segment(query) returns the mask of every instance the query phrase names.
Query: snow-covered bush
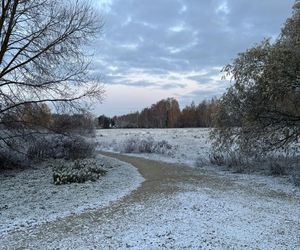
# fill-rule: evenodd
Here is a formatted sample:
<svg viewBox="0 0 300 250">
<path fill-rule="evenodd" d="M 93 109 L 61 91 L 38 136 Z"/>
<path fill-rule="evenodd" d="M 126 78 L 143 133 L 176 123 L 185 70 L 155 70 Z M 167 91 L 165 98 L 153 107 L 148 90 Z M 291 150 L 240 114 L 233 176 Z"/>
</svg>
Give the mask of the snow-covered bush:
<svg viewBox="0 0 300 250">
<path fill-rule="evenodd" d="M 2 169 L 23 167 L 27 167 L 29 164 L 29 162 L 26 156 L 25 152 L 27 148 L 27 146 L 24 142 L 27 138 L 21 140 L 20 138 L 14 137 L 13 137 L 11 132 L 9 130 L 1 129 L 1 125 L 0 128 L 0 137 L 5 138 L 4 140 L 0 140 L 0 170 Z"/>
<path fill-rule="evenodd" d="M 6 140 L 6 143 L 0 143 L 0 169 L 15 168 L 21 167 L 25 167 L 29 165 L 29 161 L 25 154 L 22 152 L 23 146 L 23 145 L 18 146 L 18 141 L 16 140 Z"/>
<path fill-rule="evenodd" d="M 211 164 L 219 166 L 225 166 L 234 171 L 240 173 L 250 169 L 252 162 L 250 159 L 241 154 L 237 152 L 232 151 L 232 152 L 222 154 L 215 152 L 210 153 L 209 156 L 209 160 Z"/>
<path fill-rule="evenodd" d="M 65 152 L 65 157 L 63 158 L 70 159 L 79 159 L 91 157 L 95 154 L 96 143 L 83 137 L 77 136 L 76 137 L 72 137 L 70 140 L 66 141 L 63 145 Z"/>
<path fill-rule="evenodd" d="M 168 154 L 173 147 L 171 144 L 170 144 L 165 140 L 160 140 L 162 141 L 157 141 L 154 146 L 155 150 L 153 150 L 157 153 L 164 154 L 167 152 Z"/>
<path fill-rule="evenodd" d="M 78 159 L 92 157 L 95 151 L 96 143 L 86 138 L 79 136 L 50 135 L 45 138 L 37 139 L 34 143 L 30 145 L 28 149 L 27 154 L 30 159 L 42 159 L 51 158 L 58 159 L 62 158 L 67 159 Z"/>
<path fill-rule="evenodd" d="M 138 140 L 137 138 L 130 138 L 125 141 L 124 142 L 122 146 L 124 147 L 119 151 L 126 153 L 131 153 L 136 151 L 137 150 Z"/>
<path fill-rule="evenodd" d="M 29 163 L 27 159 L 24 155 L 19 153 L 15 151 L 10 151 L 5 149 L 1 149 L 0 156 L 0 169 L 8 169 L 18 167 L 28 166 Z"/>
<path fill-rule="evenodd" d="M 300 155 L 298 151 L 298 155 L 293 157 L 293 161 L 288 164 L 290 165 L 292 170 L 291 169 L 291 174 L 292 180 L 295 185 L 296 186 L 300 186 Z"/>
<path fill-rule="evenodd" d="M 267 164 L 271 174 L 272 175 L 276 176 L 285 175 L 287 171 L 286 172 L 287 167 L 288 166 L 286 166 L 284 161 L 278 160 L 274 161 L 274 159 L 270 160 L 269 160 Z"/>
<path fill-rule="evenodd" d="M 209 159 L 211 163 L 211 164 L 219 166 L 225 165 L 225 158 L 223 154 L 215 153 L 217 152 L 213 152 L 209 154 Z"/>
<path fill-rule="evenodd" d="M 280 152 L 271 154 L 263 155 L 251 155 L 243 154 L 238 151 L 228 153 L 218 153 L 214 152 L 209 155 L 209 159 L 211 164 L 219 166 L 225 166 L 232 170 L 236 172 L 259 172 L 276 176 L 285 175 L 289 175 L 293 177 L 295 183 L 300 182 L 300 178 L 298 179 L 300 175 L 300 155 L 285 155 Z M 204 159 L 198 159 L 195 166 L 200 166 L 203 160 Z"/>
<path fill-rule="evenodd" d="M 76 183 L 83 183 L 87 181 L 95 181 L 102 176 L 106 174 L 106 170 L 103 169 L 103 165 L 98 161 L 94 159 L 82 159 L 80 160 L 71 161 L 59 160 L 53 161 L 52 165 L 53 169 L 53 178 L 54 184 L 59 185 L 63 184 Z"/>
<path fill-rule="evenodd" d="M 195 167 L 200 168 L 201 168 L 207 165 L 208 163 L 208 162 L 205 158 L 201 157 L 198 157 L 195 162 Z"/>
<path fill-rule="evenodd" d="M 126 153 L 153 153 L 164 154 L 169 153 L 172 148 L 172 144 L 171 146 L 166 140 L 159 141 L 155 141 L 152 137 L 143 138 L 133 137 L 128 139 L 123 142 L 122 147 L 120 151 Z"/>
</svg>

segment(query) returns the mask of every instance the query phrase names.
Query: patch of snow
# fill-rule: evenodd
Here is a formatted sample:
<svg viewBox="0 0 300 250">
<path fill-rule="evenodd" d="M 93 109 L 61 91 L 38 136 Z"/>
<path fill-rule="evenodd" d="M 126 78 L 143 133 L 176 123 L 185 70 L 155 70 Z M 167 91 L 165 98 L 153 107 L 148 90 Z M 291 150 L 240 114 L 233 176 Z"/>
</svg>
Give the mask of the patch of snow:
<svg viewBox="0 0 300 250">
<path fill-rule="evenodd" d="M 107 206 L 111 203 L 127 195 L 140 186 L 144 179 L 132 165 L 104 156 L 99 156 L 96 158 L 104 164 L 103 168 L 107 170 L 107 174 L 95 182 L 75 183 L 68 185 L 54 185 L 52 177 L 52 168 L 46 165 L 42 166 L 37 166 L 33 169 L 26 169 L 22 171 L 14 172 L 11 171 L 0 174 L 0 235 L 15 229 L 21 229 L 46 222 L 55 220 L 73 214 L 78 214 L 85 210 Z"/>
</svg>

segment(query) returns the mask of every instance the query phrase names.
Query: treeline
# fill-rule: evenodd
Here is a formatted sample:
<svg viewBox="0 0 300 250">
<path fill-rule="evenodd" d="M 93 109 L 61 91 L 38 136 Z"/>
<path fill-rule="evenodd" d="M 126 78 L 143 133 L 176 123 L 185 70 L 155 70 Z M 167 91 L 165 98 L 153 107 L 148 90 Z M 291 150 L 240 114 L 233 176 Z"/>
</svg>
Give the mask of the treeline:
<svg viewBox="0 0 300 250">
<path fill-rule="evenodd" d="M 208 101 L 204 101 L 197 105 L 193 103 L 182 110 L 181 111 L 177 100 L 173 98 L 169 98 L 160 101 L 148 108 L 143 109 L 141 112 L 137 112 L 124 115 L 120 116 L 115 116 L 110 120 L 113 121 L 114 127 L 121 128 L 172 128 L 195 127 L 213 127 L 213 116 L 217 109 L 218 104 L 218 100 L 214 98 Z M 99 118 L 99 126 L 105 128 L 101 123 Z M 103 120 L 103 115 L 101 119 Z"/>
</svg>

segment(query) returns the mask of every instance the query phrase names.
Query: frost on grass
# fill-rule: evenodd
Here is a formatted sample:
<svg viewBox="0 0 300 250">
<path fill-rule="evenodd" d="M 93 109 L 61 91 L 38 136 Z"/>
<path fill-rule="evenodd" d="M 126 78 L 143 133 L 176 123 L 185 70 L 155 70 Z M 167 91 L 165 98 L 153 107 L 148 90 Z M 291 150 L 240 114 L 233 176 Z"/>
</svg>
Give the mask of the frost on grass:
<svg viewBox="0 0 300 250">
<path fill-rule="evenodd" d="M 54 185 L 52 177 L 52 169 L 50 165 L 37 166 L 32 169 L 27 168 L 21 171 L 9 171 L 1 172 L 0 177 L 0 235 L 15 229 L 21 229 L 45 222 L 50 221 L 70 215 L 80 213 L 85 210 L 106 206 L 136 189 L 140 184 L 144 180 L 135 168 L 130 165 L 108 157 L 100 156 L 96 158 L 103 165 L 102 168 L 107 171 L 107 174 L 94 182 L 90 181 L 83 183 L 73 183 L 69 185 Z"/>
<path fill-rule="evenodd" d="M 121 129 L 99 130 L 97 132 L 98 149 L 105 151 L 111 151 L 134 154 L 136 156 L 167 162 L 183 164 L 193 167 L 204 168 L 209 168 L 213 167 L 216 169 L 229 170 L 234 173 L 256 173 L 264 175 L 270 175 L 283 178 L 297 186 L 300 186 L 300 146 L 296 144 L 298 151 L 294 154 L 286 154 L 279 152 L 263 157 L 259 155 L 248 157 L 239 153 L 235 147 L 231 152 L 217 153 L 211 151 L 211 140 L 209 136 L 211 129 L 203 128 L 183 128 L 181 129 Z"/>
<path fill-rule="evenodd" d="M 122 129 L 98 130 L 97 133 L 98 149 L 106 151 L 111 151 L 127 153 L 126 151 L 130 151 L 130 153 L 138 154 L 146 158 L 168 162 L 186 164 L 193 166 L 197 158 L 200 157 L 207 160 L 210 148 L 210 142 L 208 138 L 209 129 L 187 128 L 183 129 Z"/>
<path fill-rule="evenodd" d="M 96 216 L 100 216 L 101 225 L 94 219 L 87 216 L 81 222 L 80 232 L 75 230 L 63 235 L 48 234 L 49 238 L 46 244 L 44 238 L 40 239 L 27 240 L 31 247 L 47 247 L 47 249 L 93 249 L 97 248 L 110 249 L 233 249 L 299 249 L 299 204 L 296 199 L 288 202 L 277 197 L 257 197 L 258 192 L 253 192 L 249 185 L 250 193 L 234 189 L 234 184 L 220 190 L 200 187 L 194 184 L 187 185 L 183 184 L 177 184 L 182 192 L 171 195 L 157 194 L 126 206 L 126 209 L 114 210 Z M 222 184 L 222 179 L 218 182 Z"/>
</svg>

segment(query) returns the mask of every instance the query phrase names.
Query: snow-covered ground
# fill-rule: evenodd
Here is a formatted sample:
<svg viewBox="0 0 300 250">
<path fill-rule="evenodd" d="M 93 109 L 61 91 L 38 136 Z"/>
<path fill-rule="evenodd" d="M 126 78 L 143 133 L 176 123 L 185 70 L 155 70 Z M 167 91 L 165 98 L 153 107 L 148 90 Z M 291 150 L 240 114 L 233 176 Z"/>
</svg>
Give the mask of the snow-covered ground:
<svg viewBox="0 0 300 250">
<path fill-rule="evenodd" d="M 6 246 L 10 249 L 132 249 L 140 250 L 173 249 L 263 249 L 294 250 L 300 248 L 299 232 L 300 228 L 300 196 L 292 195 L 282 192 L 278 192 L 262 185 L 257 185 L 246 179 L 242 183 L 234 176 L 203 169 L 202 170 L 180 167 L 159 162 L 147 161 L 141 158 L 135 158 L 124 156 L 115 156 L 134 164 L 148 177 L 137 190 L 124 199 L 102 209 L 88 211 L 77 216 L 72 216 L 28 230 L 15 232 L 0 239 L 0 245 Z"/>
<path fill-rule="evenodd" d="M 116 230 L 114 237 L 123 240 L 120 242 L 114 241 L 106 243 L 116 249 L 121 249 L 125 248 L 125 243 L 131 249 L 274 249 L 299 249 L 300 245 L 299 233 L 300 227 L 299 220 L 300 212 L 294 209 L 300 208 L 294 203 L 287 203 L 270 199 L 266 202 L 257 199 L 257 196 L 246 196 L 242 194 L 234 192 L 221 192 L 217 193 L 211 189 L 195 188 L 195 186 L 184 186 L 185 191 L 171 197 L 158 199 L 150 205 L 146 204 L 138 204 L 132 207 L 126 214 L 133 214 L 131 219 L 134 223 L 130 224 L 122 223 L 122 230 Z M 140 212 L 144 216 L 137 216 Z"/>
<path fill-rule="evenodd" d="M 197 166 L 197 160 L 200 158 L 204 163 L 203 168 L 208 169 L 212 169 L 217 173 L 234 177 L 239 180 L 242 185 L 246 180 L 250 181 L 254 185 L 263 185 L 273 190 L 282 191 L 292 194 L 300 194 L 300 189 L 294 186 L 291 179 L 291 176 L 277 176 L 277 177 L 262 175 L 260 173 L 246 174 L 237 174 L 222 170 L 226 170 L 226 168 L 217 168 L 209 163 L 209 156 L 211 148 L 211 141 L 209 137 L 210 128 L 180 128 L 178 129 L 105 129 L 97 130 L 97 135 L 98 149 L 102 151 L 124 153 L 124 149 L 127 142 L 130 138 L 147 139 L 151 138 L 155 141 L 165 140 L 172 146 L 171 149 L 167 150 L 162 154 L 156 153 L 133 153 L 127 154 L 148 159 L 161 161 L 169 163 L 183 164 L 193 168 Z"/>
<path fill-rule="evenodd" d="M 154 249 L 300 249 L 300 189 L 281 177 L 277 178 L 252 174 L 237 174 L 207 166 L 200 168 L 191 168 L 179 165 L 184 164 L 194 167 L 197 158 L 207 159 L 210 148 L 208 129 L 114 129 L 112 130 L 97 130 L 97 139 L 99 143 L 99 150 L 122 152 L 127 141 L 132 138 L 151 138 L 155 141 L 165 140 L 172 146 L 161 154 L 135 154 L 138 158 L 125 155 L 105 153 L 122 161 L 101 157 L 105 166 L 111 166 L 106 176 L 94 183 L 74 184 L 67 186 L 53 186 L 51 178 L 51 170 L 46 167 L 40 167 L 33 170 L 25 170 L 12 176 L 0 176 L 0 248 L 11 249 Z M 136 166 L 145 179 L 132 166 Z M 162 161 L 176 163 L 180 164 L 167 164 Z M 152 159 L 161 161 L 150 161 L 142 158 Z M 119 198 L 131 193 L 123 199 Z"/>
<path fill-rule="evenodd" d="M 210 129 L 204 128 L 185 128 L 183 129 L 107 129 L 97 130 L 97 140 L 99 144 L 99 149 L 105 151 L 109 151 L 122 152 L 124 149 L 124 145 L 128 139 L 133 138 L 147 139 L 151 137 L 156 141 L 166 140 L 173 147 L 162 154 L 137 154 L 146 158 L 168 162 L 183 164 L 186 164 L 190 166 L 195 166 L 195 163 L 198 158 L 208 159 L 211 144 L 209 138 L 209 133 Z"/>
<path fill-rule="evenodd" d="M 52 178 L 52 169 L 46 164 L 42 166 L 37 166 L 33 169 L 26 169 L 22 171 L 9 171 L 0 174 L 0 235 L 7 233 L 12 230 L 23 229 L 34 225 L 64 217 L 73 214 L 78 214 L 85 210 L 106 206 L 135 190 L 142 183 L 144 179 L 132 165 L 104 156 L 98 156 L 98 159 L 104 164 L 103 168 L 107 170 L 107 174 L 95 182 L 88 182 L 80 184 L 75 183 L 68 185 L 54 185 Z"/>
</svg>

